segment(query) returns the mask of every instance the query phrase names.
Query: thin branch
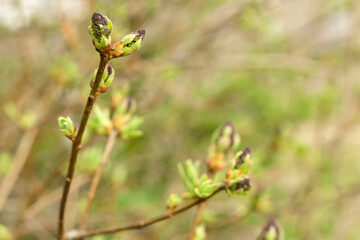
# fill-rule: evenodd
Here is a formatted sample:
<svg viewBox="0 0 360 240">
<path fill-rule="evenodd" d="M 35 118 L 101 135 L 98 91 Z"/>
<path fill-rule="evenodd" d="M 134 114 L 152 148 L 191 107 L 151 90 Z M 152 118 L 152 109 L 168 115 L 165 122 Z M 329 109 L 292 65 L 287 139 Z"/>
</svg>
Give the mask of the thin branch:
<svg viewBox="0 0 360 240">
<path fill-rule="evenodd" d="M 16 181 L 27 159 L 36 137 L 38 132 L 38 128 L 32 128 L 27 130 L 22 137 L 19 144 L 14 157 L 12 163 L 11 167 L 8 173 L 2 182 L 0 189 L 0 213 L 4 205 L 12 188 Z"/>
<path fill-rule="evenodd" d="M 200 203 L 196 213 L 195 219 L 192 227 L 191 232 L 188 239 L 191 240 L 195 237 L 196 233 L 196 229 L 199 224 L 200 224 L 201 220 L 202 214 L 206 206 L 206 201 L 204 201 Z"/>
<path fill-rule="evenodd" d="M 46 207 L 52 204 L 60 199 L 62 190 L 63 189 L 59 188 L 48 194 L 40 198 L 26 209 L 23 213 L 24 217 L 24 220 L 28 220 L 34 218 L 37 213 L 38 213 Z M 89 182 L 90 179 L 82 175 L 77 177 L 73 180 L 73 184 L 72 188 L 69 193 L 71 193 L 77 190 L 85 184 Z"/>
<path fill-rule="evenodd" d="M 200 224 L 202 215 L 204 210 L 206 206 L 206 201 L 203 201 L 199 206 L 197 210 L 194 222 L 188 239 L 191 240 L 195 237 L 196 233 L 196 229 L 199 224 Z M 214 177 L 214 172 L 209 169 L 208 172 L 210 180 L 211 179 Z"/>
<path fill-rule="evenodd" d="M 134 230 L 141 229 L 167 219 L 179 214 L 209 199 L 215 195 L 219 192 L 225 189 L 225 185 L 223 184 L 222 184 L 209 196 L 207 198 L 197 199 L 187 204 L 180 208 L 170 211 L 169 211 L 151 219 L 135 223 L 120 227 L 115 227 L 97 230 L 85 232 L 81 232 L 75 236 L 68 239 L 81 239 L 87 237 L 89 237 L 102 234 L 108 234 L 115 233 L 123 231 Z"/>
<path fill-rule="evenodd" d="M 116 140 L 116 139 L 118 132 L 117 130 L 112 130 L 109 135 L 108 138 L 104 152 L 102 156 L 101 161 L 97 169 L 91 184 L 90 190 L 89 190 L 87 202 L 85 210 L 83 214 L 81 225 L 80 229 L 84 230 L 86 227 L 90 210 L 91 205 L 96 193 L 97 188 L 104 168 L 106 166 L 107 160 Z"/>
<path fill-rule="evenodd" d="M 109 55 L 105 53 L 105 54 L 100 53 L 100 61 L 96 77 L 93 86 L 89 95 L 81 120 L 80 126 L 76 136 L 73 142 L 72 148 L 67 175 L 65 181 L 63 193 L 60 205 L 58 225 L 58 234 L 60 240 L 64 240 L 64 231 L 65 233 L 64 224 L 64 218 L 67 199 L 73 177 L 76 163 L 79 151 L 81 148 L 82 137 L 84 133 L 90 113 L 98 95 L 98 88 L 100 83 L 106 66 L 109 59 Z"/>
</svg>

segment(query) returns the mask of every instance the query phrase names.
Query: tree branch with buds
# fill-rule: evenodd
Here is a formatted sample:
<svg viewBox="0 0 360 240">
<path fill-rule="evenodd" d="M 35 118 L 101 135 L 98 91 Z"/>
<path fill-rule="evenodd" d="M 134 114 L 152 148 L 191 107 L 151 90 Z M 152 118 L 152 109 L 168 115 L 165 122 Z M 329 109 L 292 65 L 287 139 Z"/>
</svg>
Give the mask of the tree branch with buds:
<svg viewBox="0 0 360 240">
<path fill-rule="evenodd" d="M 60 132 L 70 139 L 72 142 L 72 148 L 61 201 L 60 206 L 58 224 L 58 235 L 60 240 L 65 239 L 64 234 L 65 211 L 66 207 L 67 199 L 71 185 L 79 152 L 81 148 L 82 138 L 95 102 L 99 94 L 106 91 L 111 84 L 114 76 L 114 71 L 111 66 L 107 65 L 110 59 L 129 55 L 130 54 L 140 48 L 142 40 L 145 35 L 145 31 L 142 30 L 126 35 L 113 49 L 110 44 L 111 42 L 112 23 L 107 17 L 99 13 L 93 13 L 91 20 L 91 24 L 89 27 L 89 32 L 96 50 L 100 56 L 100 61 L 91 83 L 91 90 L 89 95 L 82 115 L 80 124 L 77 133 L 75 133 L 75 129 L 70 118 L 59 117 L 59 122 Z M 127 44 L 120 44 L 125 42 Z"/>
</svg>

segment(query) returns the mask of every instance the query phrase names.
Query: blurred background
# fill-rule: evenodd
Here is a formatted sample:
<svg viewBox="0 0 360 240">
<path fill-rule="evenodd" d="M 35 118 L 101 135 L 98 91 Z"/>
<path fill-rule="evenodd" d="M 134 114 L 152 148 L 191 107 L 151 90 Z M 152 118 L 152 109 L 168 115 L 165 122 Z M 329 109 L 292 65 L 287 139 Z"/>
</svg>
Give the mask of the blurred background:
<svg viewBox="0 0 360 240">
<path fill-rule="evenodd" d="M 10 231 L 15 239 L 56 239 L 58 207 L 72 143 L 58 132 L 57 118 L 61 115 L 70 116 L 77 126 L 90 88 L 89 82 L 99 60 L 87 30 L 91 15 L 95 11 L 105 14 L 112 20 L 114 27 L 112 38 L 114 43 L 130 32 L 140 29 L 147 31 L 142 49 L 128 57 L 111 61 L 116 73 L 115 84 L 97 100 L 102 107 L 109 104 L 111 92 L 127 83 L 138 104 L 138 114 L 144 117 L 144 136 L 128 142 L 117 141 L 104 172 L 92 207 L 88 229 L 122 225 L 150 218 L 165 211 L 167 198 L 170 193 L 181 193 L 184 189 L 175 166 L 187 158 L 205 160 L 212 132 L 225 121 L 232 120 L 242 139 L 241 147 L 250 147 L 253 152 L 254 166 L 251 174 L 253 189 L 248 195 L 229 198 L 223 192 L 210 200 L 204 214 L 208 239 L 255 239 L 269 217 L 274 217 L 281 226 L 287 239 L 359 239 L 360 231 L 360 127 L 359 123 L 360 83 L 360 2 L 355 0 L 203 0 L 140 0 L 136 1 L 94 0 L 1 0 L 0 17 L 0 186 L 8 189 L 9 195 L 0 195 L 1 208 L 0 215 L 1 232 Z M 81 151 L 69 200 L 66 225 L 67 230 L 78 227 L 87 197 L 90 181 L 106 142 L 106 137 L 91 134 Z M 90 239 L 136 239 L 140 240 L 185 239 L 191 228 L 195 213 L 195 208 L 169 220 L 138 231 L 95 237 Z M 1 185 L 5 178 L 12 178 L 13 185 Z"/>
</svg>

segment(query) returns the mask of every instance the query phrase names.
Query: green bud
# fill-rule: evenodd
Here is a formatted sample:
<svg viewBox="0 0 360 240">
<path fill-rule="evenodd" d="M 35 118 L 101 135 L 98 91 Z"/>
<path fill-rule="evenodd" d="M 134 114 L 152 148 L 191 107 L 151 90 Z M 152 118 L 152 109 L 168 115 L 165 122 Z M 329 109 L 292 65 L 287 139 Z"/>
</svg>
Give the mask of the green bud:
<svg viewBox="0 0 360 240">
<path fill-rule="evenodd" d="M 82 172 L 90 173 L 90 174 L 95 172 L 99 165 L 102 155 L 103 150 L 102 147 L 96 145 L 89 148 L 86 148 L 84 152 L 80 155 L 79 160 L 77 165 L 79 169 Z"/>
<path fill-rule="evenodd" d="M 137 50 L 141 47 L 142 41 L 145 35 L 146 31 L 144 30 L 140 30 L 135 32 L 134 32 L 125 36 L 121 41 L 114 45 L 113 56 L 114 57 L 120 57 L 129 55 Z"/>
<path fill-rule="evenodd" d="M 187 190 L 186 196 L 190 198 L 196 197 L 201 198 L 205 198 L 211 195 L 213 192 L 219 185 L 218 183 L 214 183 L 212 179 L 208 179 L 208 178 L 205 174 L 199 177 L 200 169 L 199 162 L 194 163 L 192 160 L 188 159 L 184 164 L 179 163 L 178 168 L 179 174 Z"/>
<path fill-rule="evenodd" d="M 280 240 L 282 235 L 282 232 L 279 226 L 273 218 L 270 218 L 266 224 L 263 228 L 257 240 Z"/>
<path fill-rule="evenodd" d="M 248 147 L 243 150 L 237 153 L 236 152 L 235 159 L 236 163 L 235 161 L 234 169 L 238 169 L 244 174 L 248 174 L 253 163 L 251 155 L 251 151 Z"/>
<path fill-rule="evenodd" d="M 167 208 L 168 210 L 172 210 L 176 208 L 181 202 L 181 201 L 180 197 L 176 194 L 172 194 L 168 197 L 167 202 Z"/>
<path fill-rule="evenodd" d="M 110 119 L 110 115 L 108 111 L 109 110 L 105 110 L 101 109 L 98 105 L 95 105 L 94 108 L 94 114 L 89 120 L 89 127 L 93 130 L 99 134 L 109 134 L 113 128 L 113 125 L 111 120 Z"/>
<path fill-rule="evenodd" d="M 88 29 L 91 36 L 93 40 L 93 42 L 97 50 L 101 50 L 105 48 L 110 48 L 112 27 L 112 23 L 110 19 L 104 15 L 100 14 L 101 13 L 94 12 L 91 18 L 91 24 Z"/>
<path fill-rule="evenodd" d="M 114 116 L 113 122 L 113 126 L 119 131 L 120 135 L 123 140 L 127 140 L 135 138 L 142 136 L 143 133 L 139 128 L 143 121 L 143 117 L 131 116 L 129 114 L 123 115 L 119 114 L 121 115 L 118 115 Z"/>
<path fill-rule="evenodd" d="M 194 187 L 195 183 L 198 178 L 199 164 L 194 164 L 191 159 L 188 159 L 185 163 L 184 165 L 180 163 L 178 165 L 178 171 L 183 183 L 187 190 L 189 194 L 188 193 L 188 197 L 193 197 L 196 195 L 194 191 Z"/>
<path fill-rule="evenodd" d="M 61 133 L 67 137 L 72 140 L 75 138 L 76 133 L 76 129 L 70 117 L 64 118 L 66 117 L 59 117 L 58 120 L 58 124 L 60 128 L 60 133 Z"/>
<path fill-rule="evenodd" d="M 108 88 L 112 83 L 114 79 L 115 75 L 115 72 L 113 68 L 109 65 L 107 65 L 102 76 L 101 83 L 100 81 L 99 87 L 99 91 L 102 93 L 106 92 Z M 96 69 L 93 74 L 92 81 L 91 79 L 90 85 L 92 88 L 95 81 L 98 69 Z"/>
<path fill-rule="evenodd" d="M 118 109 L 117 112 L 123 114 L 128 114 L 126 113 L 133 114 L 136 110 L 136 100 L 133 98 L 129 96 L 127 96 L 122 100 L 121 104 Z"/>
<path fill-rule="evenodd" d="M 200 179 L 197 181 L 195 183 L 194 191 L 198 198 L 205 198 L 211 195 L 215 189 L 220 185 L 212 182 L 214 181 L 212 179 L 208 179 L 207 175 L 203 174 Z"/>
<path fill-rule="evenodd" d="M 230 120 L 213 132 L 212 141 L 216 148 L 216 151 L 222 152 L 226 153 L 237 148 L 239 146 L 240 142 L 240 137 L 238 133 L 237 133 L 233 124 Z"/>
</svg>

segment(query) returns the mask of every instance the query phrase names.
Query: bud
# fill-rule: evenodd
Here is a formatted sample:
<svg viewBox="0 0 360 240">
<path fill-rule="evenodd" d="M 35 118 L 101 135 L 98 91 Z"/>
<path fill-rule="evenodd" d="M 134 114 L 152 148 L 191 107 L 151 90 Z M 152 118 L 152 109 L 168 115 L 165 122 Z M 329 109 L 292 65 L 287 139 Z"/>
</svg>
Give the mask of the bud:
<svg viewBox="0 0 360 240">
<path fill-rule="evenodd" d="M 123 114 L 133 114 L 136 110 L 136 100 L 133 98 L 129 96 L 126 96 L 122 101 L 117 112 Z"/>
<path fill-rule="evenodd" d="M 167 208 L 168 210 L 172 210 L 174 209 L 180 204 L 181 200 L 177 194 L 171 194 L 167 200 Z"/>
<path fill-rule="evenodd" d="M 114 79 L 115 73 L 114 69 L 109 65 L 107 65 L 102 76 L 101 83 L 100 81 L 99 87 L 99 91 L 102 93 L 106 92 L 108 88 L 112 83 Z M 98 69 L 97 68 L 93 74 L 93 77 L 90 83 L 90 86 L 93 87 L 94 81 L 95 81 Z"/>
<path fill-rule="evenodd" d="M 88 29 L 91 36 L 93 40 L 93 42 L 97 50 L 102 50 L 106 48 L 110 49 L 111 37 L 112 28 L 112 24 L 111 20 L 107 17 L 106 16 L 96 12 L 94 12 L 91 18 L 91 24 Z"/>
<path fill-rule="evenodd" d="M 110 133 L 113 128 L 113 125 L 111 120 L 110 119 L 110 115 L 107 109 L 102 109 L 97 105 L 95 105 L 94 108 L 94 115 L 91 116 L 89 120 L 89 127 L 96 132 L 100 134 L 104 134 L 106 135 Z"/>
<path fill-rule="evenodd" d="M 241 191 L 245 193 L 251 189 L 251 183 L 250 178 L 246 178 L 246 176 L 243 180 L 235 184 L 234 188 L 234 192 L 235 191 L 243 190 Z"/>
<path fill-rule="evenodd" d="M 236 131 L 232 122 L 228 121 L 224 124 L 214 132 L 212 139 L 213 143 L 216 147 L 216 151 L 225 152 L 226 154 L 229 150 L 233 149 L 236 149 L 240 143 L 240 137 L 238 133 Z"/>
<path fill-rule="evenodd" d="M 58 124 L 60 128 L 60 132 L 68 138 L 72 140 L 74 140 L 76 132 L 76 129 L 70 117 L 64 118 L 66 117 L 59 117 L 58 120 Z"/>
<path fill-rule="evenodd" d="M 247 147 L 248 148 L 246 148 L 238 153 L 236 156 L 236 160 L 235 167 L 236 169 L 240 168 L 241 164 L 242 165 L 251 158 L 251 149 Z"/>
<path fill-rule="evenodd" d="M 263 228 L 257 240 L 280 240 L 281 232 L 281 231 L 278 225 L 274 219 L 272 218 L 271 217 Z"/>
<path fill-rule="evenodd" d="M 251 151 L 248 147 L 243 150 L 239 152 L 235 155 L 235 164 L 234 169 L 238 169 L 245 174 L 248 174 L 253 163 L 251 155 Z"/>
<path fill-rule="evenodd" d="M 114 57 L 120 57 L 129 55 L 137 50 L 141 47 L 141 44 L 146 32 L 145 30 L 139 30 L 137 31 L 127 35 L 119 42 L 114 45 L 113 56 Z"/>
</svg>

